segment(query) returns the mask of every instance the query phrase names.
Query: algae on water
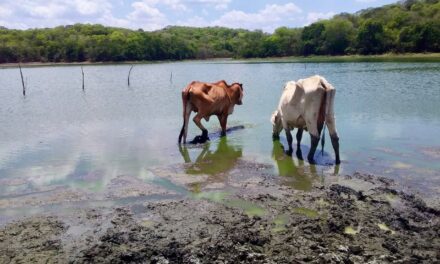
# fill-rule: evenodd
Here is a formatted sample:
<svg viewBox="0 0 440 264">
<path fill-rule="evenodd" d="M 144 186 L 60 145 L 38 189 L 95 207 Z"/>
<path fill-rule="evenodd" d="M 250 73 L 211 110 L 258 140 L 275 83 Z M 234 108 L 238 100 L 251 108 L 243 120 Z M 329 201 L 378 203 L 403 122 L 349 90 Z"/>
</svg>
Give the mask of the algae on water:
<svg viewBox="0 0 440 264">
<path fill-rule="evenodd" d="M 317 211 L 315 210 L 303 207 L 298 207 L 293 209 L 293 211 L 296 213 L 304 215 L 310 218 L 317 218 L 319 215 Z"/>
<path fill-rule="evenodd" d="M 230 193 L 226 192 L 202 192 L 193 194 L 194 199 L 203 199 L 208 200 L 214 202 L 223 202 L 224 200 Z"/>
<path fill-rule="evenodd" d="M 226 201 L 226 205 L 233 207 L 242 209 L 249 217 L 256 216 L 262 216 L 266 214 L 266 211 L 261 207 L 256 205 L 256 204 L 243 200 L 238 199 L 234 199 L 227 202 Z"/>
<path fill-rule="evenodd" d="M 288 216 L 284 214 L 280 215 L 278 215 L 273 221 L 273 222 L 275 226 L 272 230 L 274 232 L 280 232 L 286 230 L 286 225 L 288 221 Z"/>
<path fill-rule="evenodd" d="M 386 225 L 382 223 L 378 223 L 380 224 L 376 224 L 378 225 L 379 229 L 384 231 L 391 232 L 391 234 L 395 234 L 396 232 L 393 230 L 392 230 Z"/>
<path fill-rule="evenodd" d="M 354 228 L 350 226 L 346 226 L 348 227 L 345 227 L 344 232 L 345 234 L 354 235 L 358 234 L 360 232 L 360 228 L 354 229 Z"/>
</svg>

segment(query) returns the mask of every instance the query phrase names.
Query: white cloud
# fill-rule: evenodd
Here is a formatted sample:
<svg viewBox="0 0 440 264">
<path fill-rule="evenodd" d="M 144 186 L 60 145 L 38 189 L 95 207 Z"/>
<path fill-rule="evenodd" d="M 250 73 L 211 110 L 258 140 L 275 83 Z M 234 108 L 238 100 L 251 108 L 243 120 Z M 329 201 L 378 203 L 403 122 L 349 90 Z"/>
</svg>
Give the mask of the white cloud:
<svg viewBox="0 0 440 264">
<path fill-rule="evenodd" d="M 105 0 L 97 0 L 93 1 L 83 0 L 75 0 L 73 2 L 77 11 L 81 14 L 84 15 L 94 15 L 102 13 L 104 13 L 111 10 L 112 6 L 110 3 Z"/>
<path fill-rule="evenodd" d="M 218 10 L 222 10 L 227 9 L 228 6 L 231 1 L 232 0 L 143 0 L 142 2 L 147 5 L 151 7 L 156 7 L 160 5 L 163 5 L 168 7 L 172 9 L 172 10 L 183 11 L 187 11 L 191 9 L 189 6 L 199 6 L 201 5 L 207 7 L 213 7 Z"/>
<path fill-rule="evenodd" d="M 186 5 L 181 1 L 183 0 L 143 0 L 143 3 L 153 7 L 159 5 L 159 4 L 164 5 L 174 10 L 182 11 L 186 11 L 187 9 Z"/>
<path fill-rule="evenodd" d="M 212 23 L 214 25 L 236 28 L 259 29 L 270 32 L 279 26 L 286 25 L 289 20 L 295 19 L 295 15 L 300 13 L 303 11 L 293 3 L 289 3 L 284 5 L 275 5 L 277 4 L 268 5 L 263 9 L 256 13 L 246 13 L 242 11 L 233 10 L 228 12 L 223 15 L 217 20 Z"/>
<path fill-rule="evenodd" d="M 378 1 L 376 0 L 356 0 L 356 2 L 365 3 L 370 3 Z"/>
<path fill-rule="evenodd" d="M 131 27 L 142 28 L 148 30 L 153 30 L 163 28 L 168 22 L 166 17 L 158 8 L 154 7 L 153 1 L 144 1 L 140 2 L 133 2 L 132 6 L 134 10 L 127 17 L 128 21 Z"/>
<path fill-rule="evenodd" d="M 36 2 L 33 4 L 25 6 L 24 8 L 29 15 L 33 17 L 51 19 L 61 17 L 64 15 L 67 10 L 66 6 L 53 1 L 48 3 L 44 4 L 41 2 Z"/>
<path fill-rule="evenodd" d="M 197 27 L 201 27 L 208 26 L 211 24 L 203 18 L 199 16 L 194 16 L 185 21 L 178 21 L 177 24 L 182 26 Z"/>
<path fill-rule="evenodd" d="M 132 2 L 120 0 L 33 0 L 0 0 L 0 26 L 11 28 L 52 27 L 77 23 L 99 23 L 104 25 L 136 29 L 141 28 L 145 30 L 157 30 L 169 25 L 181 25 L 202 27 L 207 26 L 221 26 L 233 28 L 260 29 L 266 32 L 271 32 L 276 28 L 282 26 L 294 26 L 313 22 L 321 19 L 331 17 L 335 12 L 321 13 L 312 12 L 304 15 L 302 10 L 292 2 L 284 4 L 268 4 L 257 11 L 249 12 L 245 9 L 241 10 L 215 11 L 221 9 L 227 9 L 232 0 L 136 0 Z"/>
<path fill-rule="evenodd" d="M 320 13 L 318 12 L 309 12 L 307 16 L 307 25 L 315 22 L 319 20 L 326 19 L 333 17 L 335 14 L 335 12 Z"/>
<path fill-rule="evenodd" d="M 147 18 L 163 18 L 165 17 L 158 9 L 151 6 L 146 3 L 142 2 L 135 2 L 131 5 L 134 9 L 135 10 L 131 13 L 130 13 L 128 17 L 135 20 L 139 19 L 140 20 Z"/>
<path fill-rule="evenodd" d="M 4 1 L 0 6 L 0 25 L 10 28 L 16 28 L 23 29 L 33 27 L 50 27 L 69 24 L 91 22 L 95 22 L 106 14 L 111 13 L 112 6 L 110 2 L 112 0 L 96 0 L 92 1 L 84 0 L 74 0 L 70 1 L 58 0 L 2 0 Z"/>
<path fill-rule="evenodd" d="M 230 0 L 185 0 L 190 4 L 212 6 L 216 9 L 219 10 L 223 10 L 227 9 L 229 4 L 232 1 Z"/>
<path fill-rule="evenodd" d="M 5 6 L 0 5 L 0 17 L 5 18 L 11 16 L 13 14 L 12 10 L 11 10 Z"/>
</svg>

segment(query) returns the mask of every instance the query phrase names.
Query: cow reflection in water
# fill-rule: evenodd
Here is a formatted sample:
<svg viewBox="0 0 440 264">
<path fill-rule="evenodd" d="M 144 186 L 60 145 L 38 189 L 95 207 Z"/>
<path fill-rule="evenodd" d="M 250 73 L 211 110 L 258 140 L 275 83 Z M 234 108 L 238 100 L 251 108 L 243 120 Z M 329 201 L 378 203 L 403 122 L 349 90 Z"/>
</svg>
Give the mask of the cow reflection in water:
<svg viewBox="0 0 440 264">
<path fill-rule="evenodd" d="M 235 147 L 228 144 L 226 137 L 221 137 L 218 142 L 216 150 L 212 151 L 210 148 L 211 143 L 204 144 L 203 149 L 194 162 L 192 162 L 189 154 L 188 147 L 180 145 L 179 148 L 181 154 L 184 160 L 187 165 L 185 169 L 185 173 L 192 175 L 209 175 L 214 176 L 209 178 L 209 181 L 219 182 L 224 180 L 223 174 L 233 169 L 237 163 L 238 159 L 242 157 L 242 151 L 241 147 Z M 219 175 L 219 177 L 214 177 Z"/>
<path fill-rule="evenodd" d="M 292 157 L 286 154 L 284 148 L 283 144 L 278 140 L 273 140 L 272 158 L 277 162 L 278 171 L 280 176 L 285 177 L 284 179 L 286 184 L 297 190 L 308 191 L 312 188 L 313 181 L 319 179 L 319 177 L 316 170 L 316 166 L 311 163 L 309 167 L 309 172 L 302 159 L 302 153 L 300 148 L 298 148 L 296 153 L 298 160 L 298 165 L 296 165 Z"/>
</svg>

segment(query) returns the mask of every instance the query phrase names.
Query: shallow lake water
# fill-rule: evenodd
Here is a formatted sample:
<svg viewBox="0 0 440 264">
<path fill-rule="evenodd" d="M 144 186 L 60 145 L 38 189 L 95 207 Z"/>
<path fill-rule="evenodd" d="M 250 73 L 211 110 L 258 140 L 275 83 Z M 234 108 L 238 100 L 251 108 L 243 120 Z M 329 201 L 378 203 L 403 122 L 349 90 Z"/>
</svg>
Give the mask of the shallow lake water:
<svg viewBox="0 0 440 264">
<path fill-rule="evenodd" d="M 328 175 L 345 175 L 357 171 L 375 174 L 394 179 L 403 187 L 431 196 L 440 194 L 440 63 L 254 63 L 235 61 L 191 62 L 165 63 L 135 65 L 131 74 L 131 86 L 126 85 L 130 65 L 96 65 L 84 66 L 85 90 L 82 90 L 81 67 L 75 66 L 40 67 L 23 68 L 27 89 L 26 97 L 22 96 L 20 74 L 17 68 L 0 68 L 0 199 L 23 196 L 62 187 L 96 194 L 103 190 L 116 176 L 127 175 L 153 182 L 159 186 L 183 193 L 187 192 L 165 181 L 154 179 L 154 169 L 186 164 L 179 173 L 189 176 L 204 174 L 214 176 L 230 172 L 240 160 L 267 163 L 274 166 L 272 173 L 280 178 L 280 182 L 296 189 L 308 191 L 315 180 L 325 182 Z M 340 139 L 342 164 L 334 167 L 333 152 L 328 134 L 324 157 L 317 153 L 318 166 L 310 166 L 307 162 L 284 155 L 281 147 L 287 144 L 283 133 L 280 142 L 272 142 L 270 116 L 275 109 L 285 82 L 313 75 L 321 74 L 337 89 L 335 104 L 336 121 Z M 201 146 L 178 147 L 177 139 L 182 123 L 181 91 L 191 80 L 214 81 L 221 80 L 244 83 L 244 101 L 229 118 L 228 126 L 237 128 L 230 132 L 226 139 L 220 139 L 218 133 L 220 125 L 214 116 L 206 125 L 211 134 L 211 142 Z M 303 155 L 307 155 L 310 138 L 305 132 L 302 143 Z M 189 139 L 200 132 L 191 121 Z"/>
</svg>

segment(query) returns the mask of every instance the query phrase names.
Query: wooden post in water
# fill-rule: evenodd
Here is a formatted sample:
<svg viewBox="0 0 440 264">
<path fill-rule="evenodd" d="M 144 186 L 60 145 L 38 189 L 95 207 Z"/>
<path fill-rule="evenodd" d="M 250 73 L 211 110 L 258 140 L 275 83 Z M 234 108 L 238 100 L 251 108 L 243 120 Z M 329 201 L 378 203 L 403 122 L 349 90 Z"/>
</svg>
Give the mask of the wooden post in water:
<svg viewBox="0 0 440 264">
<path fill-rule="evenodd" d="M 19 68 L 21 77 L 22 85 L 23 90 L 22 90 L 23 92 L 23 96 L 27 95 L 26 94 L 26 90 L 24 80 L 22 71 L 20 62 L 19 64 Z"/>
<path fill-rule="evenodd" d="M 83 92 L 85 90 L 84 77 L 84 73 L 83 68 L 81 65 L 82 77 L 82 88 Z"/>
<path fill-rule="evenodd" d="M 173 82 L 172 78 L 173 80 L 173 73 L 171 71 L 170 80 L 171 84 Z"/>
<path fill-rule="evenodd" d="M 132 64 L 129 70 L 128 77 L 128 86 L 130 86 L 130 75 L 133 67 L 134 67 Z"/>
</svg>

